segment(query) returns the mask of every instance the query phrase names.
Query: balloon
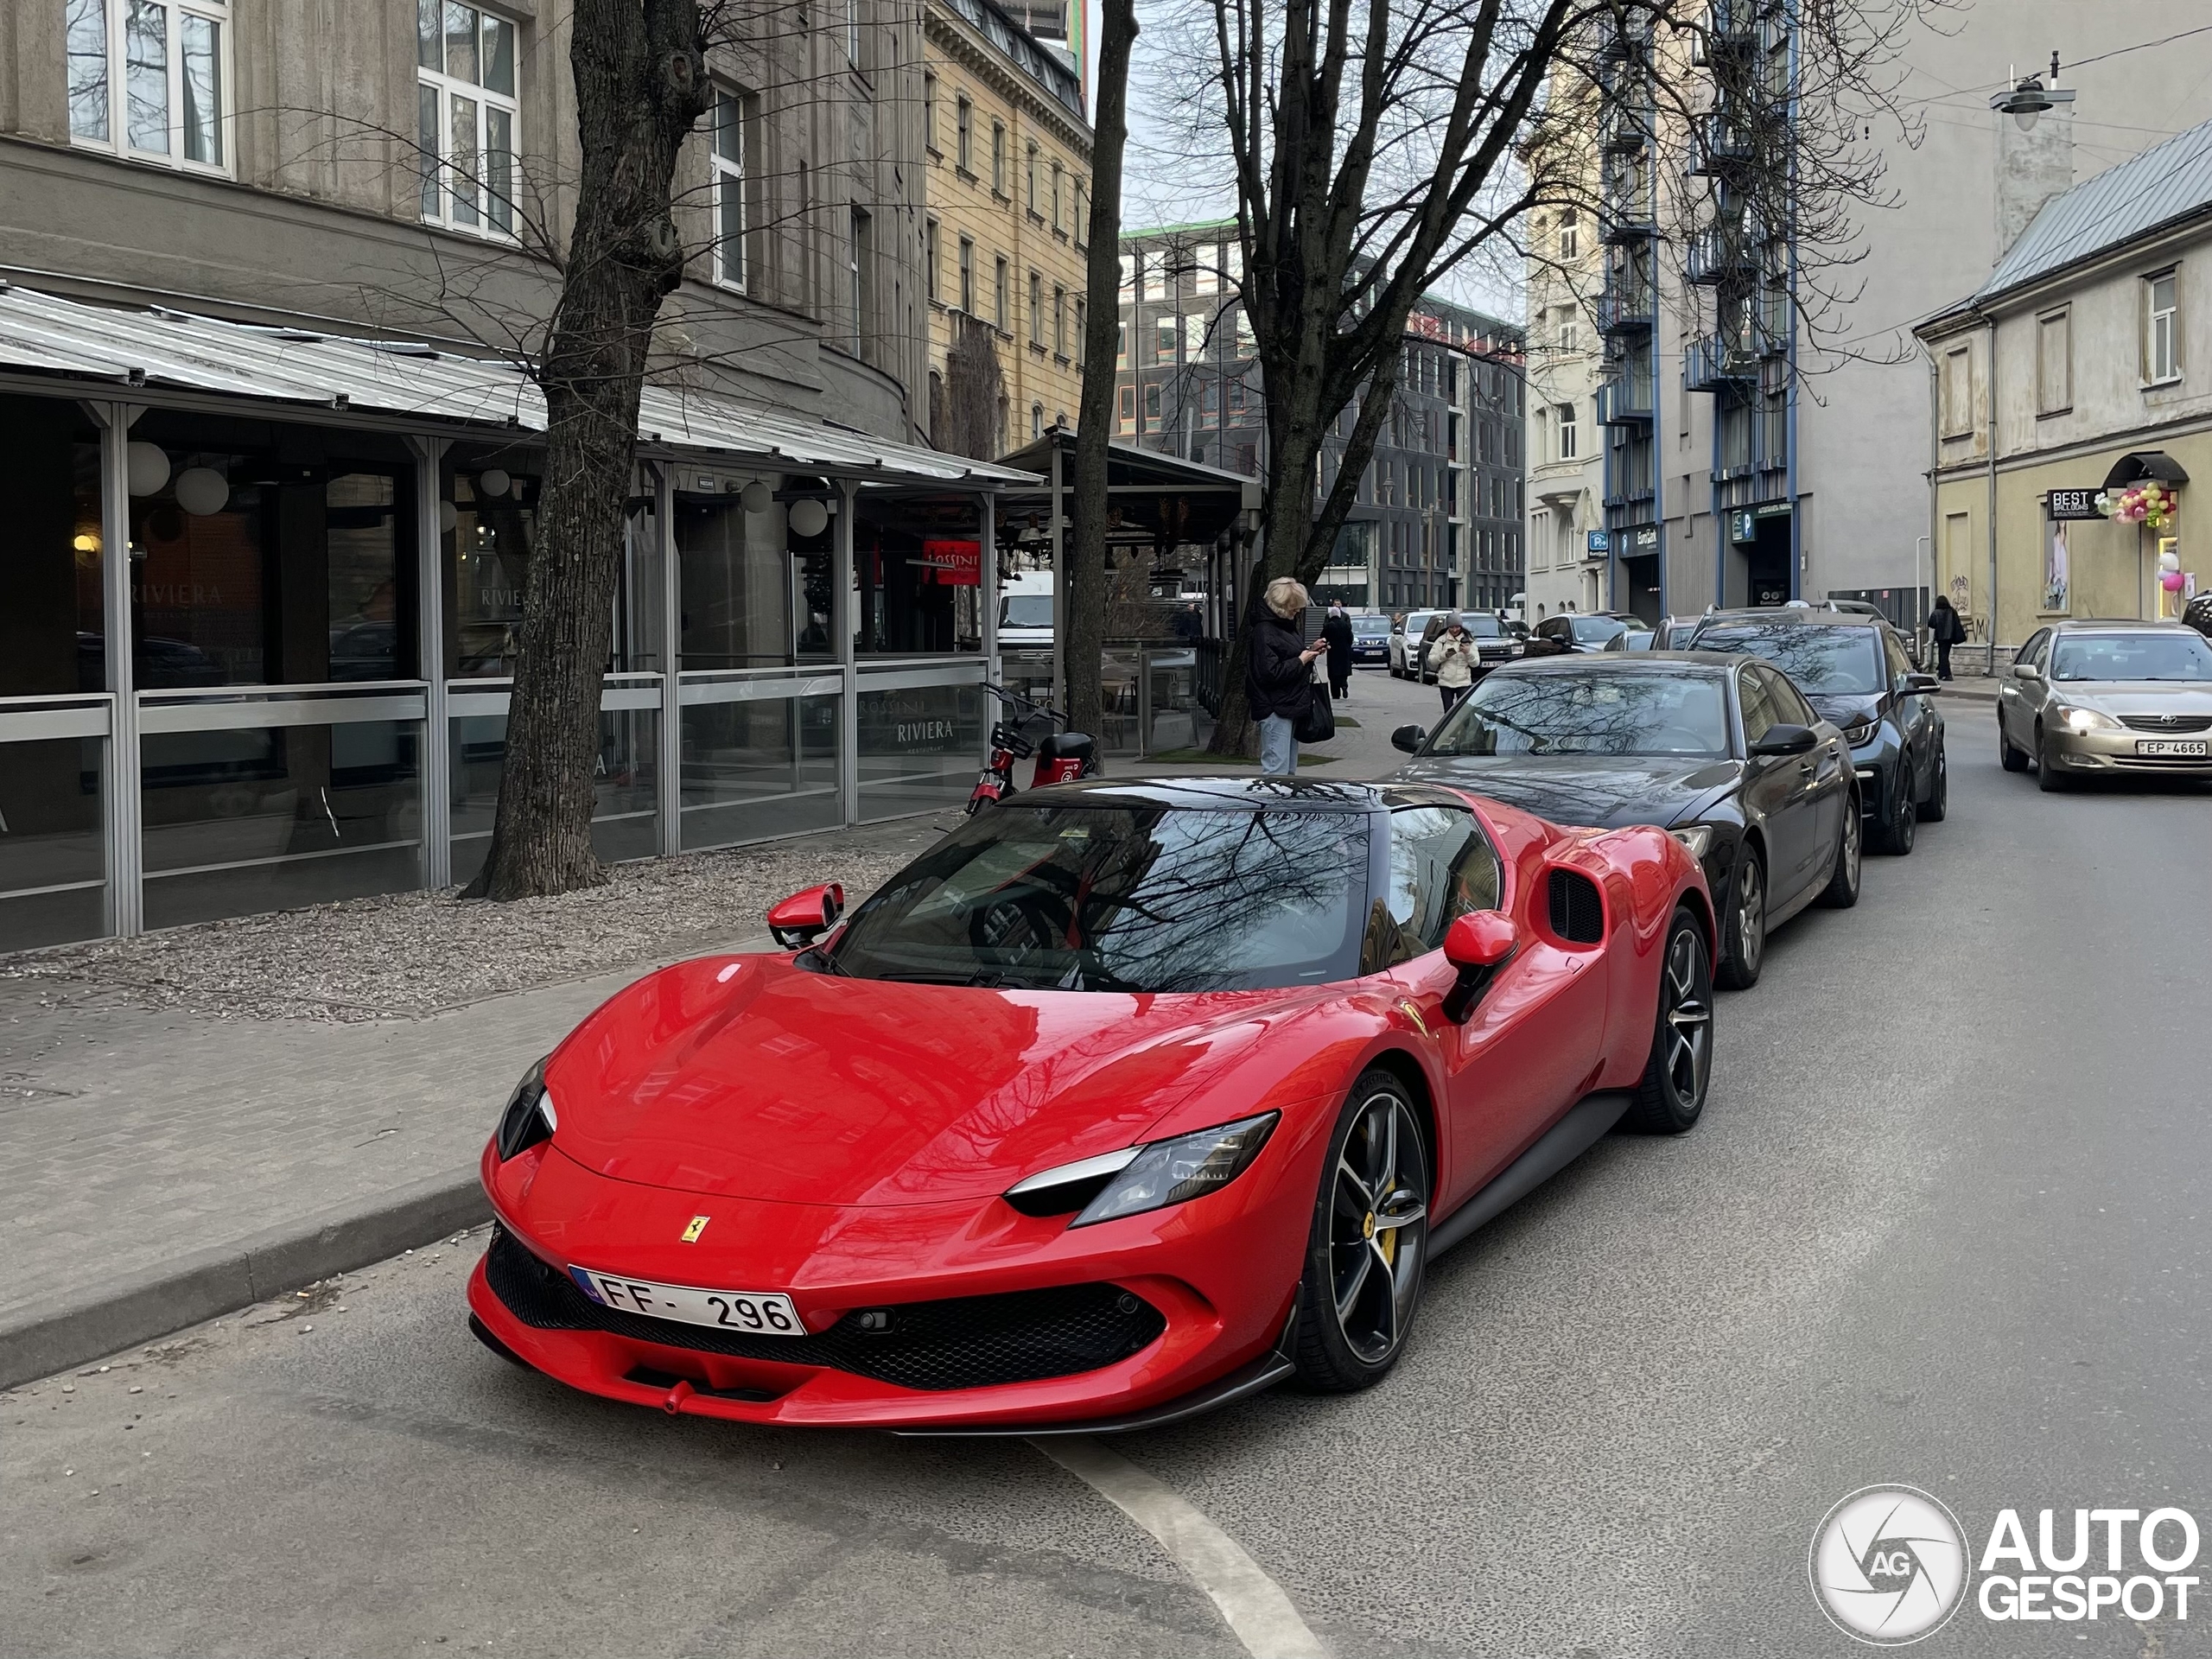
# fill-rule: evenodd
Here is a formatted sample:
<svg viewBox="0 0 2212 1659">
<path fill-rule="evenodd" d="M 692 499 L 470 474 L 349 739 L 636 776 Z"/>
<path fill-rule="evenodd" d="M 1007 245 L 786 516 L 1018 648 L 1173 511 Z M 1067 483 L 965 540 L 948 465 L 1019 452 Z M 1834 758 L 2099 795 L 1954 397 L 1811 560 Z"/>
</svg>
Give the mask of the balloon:
<svg viewBox="0 0 2212 1659">
<path fill-rule="evenodd" d="M 2178 554 L 2170 549 L 2160 553 L 2158 556 L 2158 568 L 2163 572 L 2173 572 L 2179 570 Z"/>
<path fill-rule="evenodd" d="M 223 474 L 209 467 L 194 467 L 177 475 L 175 492 L 177 504 L 188 512 L 198 516 L 207 516 L 221 512 L 229 499 L 229 485 Z"/>
<path fill-rule="evenodd" d="M 2168 592 L 2180 592 L 2185 585 L 2185 576 L 2179 570 L 2170 570 L 2164 573 L 2160 579 L 2162 588 Z"/>
<path fill-rule="evenodd" d="M 133 441 L 127 446 L 128 493 L 134 498 L 156 494 L 169 481 L 171 464 L 165 452 L 159 445 L 146 441 Z"/>
</svg>

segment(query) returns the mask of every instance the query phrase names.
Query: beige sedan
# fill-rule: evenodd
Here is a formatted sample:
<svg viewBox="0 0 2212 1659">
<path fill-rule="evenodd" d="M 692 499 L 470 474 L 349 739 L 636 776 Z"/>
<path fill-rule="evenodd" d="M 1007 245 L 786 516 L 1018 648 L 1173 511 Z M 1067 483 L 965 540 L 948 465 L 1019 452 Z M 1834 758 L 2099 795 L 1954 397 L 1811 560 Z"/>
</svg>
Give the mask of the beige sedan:
<svg viewBox="0 0 2212 1659">
<path fill-rule="evenodd" d="M 2179 623 L 2113 620 L 2062 622 L 2039 631 L 2024 645 L 1998 696 L 2000 760 L 2008 772 L 2036 767 L 2042 789 L 2056 791 L 2091 776 L 2159 774 L 2212 778 L 2212 643 Z"/>
</svg>

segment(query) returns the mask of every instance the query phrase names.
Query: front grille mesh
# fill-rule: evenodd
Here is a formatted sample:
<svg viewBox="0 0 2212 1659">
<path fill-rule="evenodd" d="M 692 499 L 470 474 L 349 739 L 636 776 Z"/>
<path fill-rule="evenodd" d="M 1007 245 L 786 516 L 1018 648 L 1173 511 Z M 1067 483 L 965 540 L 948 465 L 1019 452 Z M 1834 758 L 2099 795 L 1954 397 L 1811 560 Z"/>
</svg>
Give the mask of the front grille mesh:
<svg viewBox="0 0 2212 1659">
<path fill-rule="evenodd" d="M 568 1275 L 547 1265 L 500 1229 L 495 1229 L 486 1263 L 487 1281 L 494 1294 L 522 1323 L 542 1330 L 598 1330 L 633 1340 L 735 1357 L 827 1367 L 915 1390 L 937 1391 L 997 1385 L 1072 1375 L 1111 1364 L 1149 1345 L 1166 1327 L 1164 1315 L 1135 1294 L 1109 1284 L 1083 1284 L 1033 1291 L 893 1306 L 888 1332 L 861 1332 L 851 1313 L 826 1331 L 801 1338 L 766 1338 L 657 1319 L 606 1307 L 585 1296 Z"/>
<path fill-rule="evenodd" d="M 2127 727 L 2139 732 L 2155 734 L 2180 734 L 2202 733 L 2212 729 L 2212 715 L 2129 715 L 2121 717 Z"/>
</svg>

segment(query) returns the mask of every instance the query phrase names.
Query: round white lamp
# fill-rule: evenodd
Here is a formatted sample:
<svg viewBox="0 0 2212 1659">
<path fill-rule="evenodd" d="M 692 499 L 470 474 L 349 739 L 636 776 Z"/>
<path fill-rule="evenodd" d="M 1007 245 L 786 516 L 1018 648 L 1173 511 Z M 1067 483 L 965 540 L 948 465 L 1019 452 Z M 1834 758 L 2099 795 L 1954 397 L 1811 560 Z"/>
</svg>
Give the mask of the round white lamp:
<svg viewBox="0 0 2212 1659">
<path fill-rule="evenodd" d="M 740 499 L 744 511 L 751 515 L 766 512 L 772 504 L 772 492 L 764 481 L 755 480 L 747 483 L 741 492 Z"/>
<path fill-rule="evenodd" d="M 133 497 L 147 497 L 159 493 L 169 480 L 171 470 L 169 459 L 161 446 L 147 441 L 133 441 L 127 447 L 128 493 Z"/>
<path fill-rule="evenodd" d="M 477 483 L 479 493 L 490 497 L 502 497 L 506 495 L 512 484 L 511 475 L 504 469 L 494 467 L 486 469 L 479 474 Z"/>
<path fill-rule="evenodd" d="M 228 483 L 223 474 L 209 467 L 196 467 L 186 469 L 176 477 L 175 491 L 176 502 L 185 512 L 198 516 L 208 516 L 221 512 L 227 503 L 230 493 Z"/>
<path fill-rule="evenodd" d="M 807 498 L 793 502 L 789 509 L 788 522 L 792 533 L 810 538 L 820 535 L 827 526 L 829 515 L 826 505 L 818 499 Z"/>
</svg>

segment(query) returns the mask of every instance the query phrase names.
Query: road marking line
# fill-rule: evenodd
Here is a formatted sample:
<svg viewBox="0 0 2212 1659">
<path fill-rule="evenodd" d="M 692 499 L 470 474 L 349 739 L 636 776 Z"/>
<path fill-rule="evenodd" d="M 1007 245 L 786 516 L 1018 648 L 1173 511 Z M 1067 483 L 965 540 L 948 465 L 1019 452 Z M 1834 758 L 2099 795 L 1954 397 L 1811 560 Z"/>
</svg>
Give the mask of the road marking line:
<svg viewBox="0 0 2212 1659">
<path fill-rule="evenodd" d="M 1085 1436 L 1032 1440 L 1030 1446 L 1099 1492 L 1152 1535 L 1213 1602 L 1235 1636 L 1254 1659 L 1330 1659 L 1329 1651 L 1306 1625 L 1284 1592 L 1233 1539 L 1179 1494 L 1122 1456 Z"/>
</svg>

